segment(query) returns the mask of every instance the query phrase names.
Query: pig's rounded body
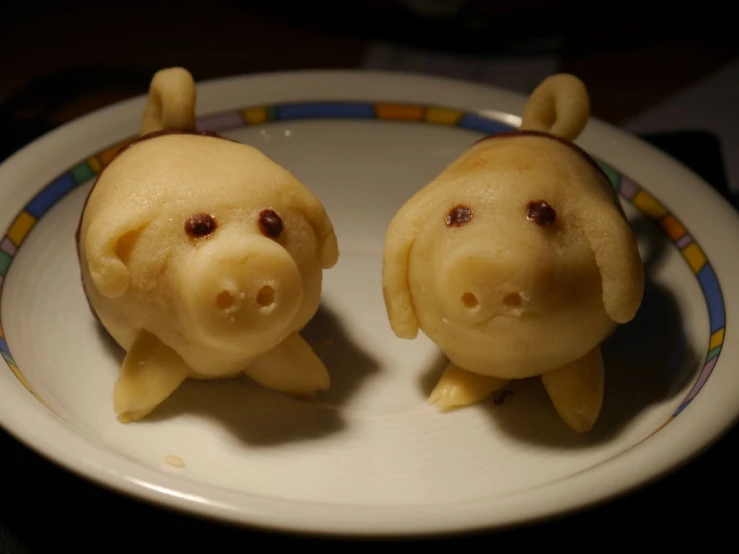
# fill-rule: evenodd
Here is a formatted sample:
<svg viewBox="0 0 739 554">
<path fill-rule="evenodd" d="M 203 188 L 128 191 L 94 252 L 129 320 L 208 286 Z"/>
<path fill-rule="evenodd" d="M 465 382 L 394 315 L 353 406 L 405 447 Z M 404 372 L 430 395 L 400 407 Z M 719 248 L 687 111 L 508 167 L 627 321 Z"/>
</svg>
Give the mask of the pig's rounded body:
<svg viewBox="0 0 739 554">
<path fill-rule="evenodd" d="M 474 146 L 420 193 L 434 215 L 424 219 L 409 254 L 408 269 L 409 290 L 420 329 L 443 350 L 454 364 L 476 373 L 508 380 L 541 375 L 583 357 L 612 333 L 617 326 L 604 309 L 601 276 L 592 248 L 579 224 L 581 206 L 577 205 L 584 194 L 615 206 L 617 201 L 604 178 L 573 148 L 544 137 L 526 136 L 491 138 Z M 544 202 L 551 210 L 552 220 L 536 223 L 526 207 Z M 464 223 L 449 225 L 449 214 L 464 208 L 466 215 Z"/>
<path fill-rule="evenodd" d="M 102 172 L 85 206 L 79 233 L 80 259 L 84 288 L 94 311 L 111 336 L 127 351 L 141 329 L 151 333 L 182 357 L 196 376 L 221 377 L 241 372 L 252 358 L 272 348 L 303 327 L 315 313 L 319 305 L 322 276 L 319 237 L 306 216 L 308 196 L 294 177 L 254 148 L 219 138 L 180 133 L 154 137 L 127 148 Z M 275 238 L 261 231 L 260 215 L 265 209 L 278 214 L 284 230 Z M 207 235 L 188 233 L 187 221 L 200 214 L 211 216 L 215 228 Z"/>
<path fill-rule="evenodd" d="M 613 187 L 595 161 L 572 141 L 580 134 L 589 116 L 589 99 L 583 83 L 573 75 L 559 74 L 544 80 L 530 96 L 519 130 L 484 138 L 464 152 L 433 180 L 415 194 L 398 210 L 386 233 L 383 260 L 383 294 L 391 326 L 396 336 L 413 340 L 421 330 L 449 357 L 449 363 L 428 400 L 442 410 L 478 403 L 506 385 L 509 380 L 539 376 L 561 420 L 580 433 L 592 429 L 603 403 L 604 369 L 600 345 L 620 325 L 632 319 L 641 304 L 644 282 L 643 267 L 634 237 Z"/>
<path fill-rule="evenodd" d="M 521 127 L 517 131 L 486 137 L 468 149 L 402 206 L 391 222 L 386 235 L 383 265 L 383 293 L 391 326 L 396 336 L 413 340 L 421 330 L 449 357 L 449 363 L 428 400 L 443 411 L 480 402 L 512 380 L 539 376 L 560 418 L 578 433 L 590 430 L 598 417 L 603 402 L 604 368 L 600 345 L 620 325 L 632 319 L 641 304 L 645 276 L 637 246 L 613 186 L 594 160 L 572 142 L 585 126 L 589 115 L 589 101 L 583 84 L 572 75 L 554 75 L 536 88 L 525 108 Z"/>
<path fill-rule="evenodd" d="M 155 73 L 142 117 L 139 138 L 120 150 L 99 176 L 86 201 L 76 235 L 83 287 L 93 314 L 126 352 L 113 393 L 113 407 L 120 422 L 126 423 L 144 418 L 189 378 L 208 379 L 232 377 L 243 372 L 266 388 L 294 396 L 311 396 L 331 385 L 327 369 L 299 333 L 319 308 L 323 272 L 338 262 L 338 246 L 332 223 L 320 201 L 290 173 L 254 148 L 195 129 L 195 84 L 188 70 L 175 67 Z"/>
</svg>

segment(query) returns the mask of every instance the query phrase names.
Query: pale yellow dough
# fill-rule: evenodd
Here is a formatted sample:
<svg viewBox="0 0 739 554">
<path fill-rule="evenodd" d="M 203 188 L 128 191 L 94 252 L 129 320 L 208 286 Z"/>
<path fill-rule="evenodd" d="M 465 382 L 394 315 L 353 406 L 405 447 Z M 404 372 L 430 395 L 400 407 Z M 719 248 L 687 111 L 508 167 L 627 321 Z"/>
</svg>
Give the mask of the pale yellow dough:
<svg viewBox="0 0 739 554">
<path fill-rule="evenodd" d="M 330 386 L 329 372 L 298 333 L 318 309 L 322 285 L 322 271 L 338 263 L 338 245 L 332 224 L 320 201 L 292 175 L 253 147 L 221 138 L 194 134 L 195 88 L 191 75 L 181 67 L 159 71 L 153 78 L 141 125 L 142 134 L 158 131 L 183 131 L 143 139 L 121 152 L 101 174 L 82 214 L 78 244 L 84 289 L 99 320 L 127 353 L 114 393 L 114 409 L 122 423 L 137 420 L 151 412 L 187 378 L 224 378 L 243 372 L 270 389 L 307 397 Z M 186 233 L 186 221 L 202 213 L 213 217 L 216 229 L 205 237 Z M 275 237 L 263 231 L 259 214 L 272 209 L 281 219 L 281 233 Z"/>
<path fill-rule="evenodd" d="M 470 147 L 400 208 L 386 232 L 383 269 L 383 292 L 390 324 L 397 337 L 413 340 L 420 329 L 440 347 L 451 362 L 429 399 L 442 410 L 478 402 L 504 386 L 508 380 L 541 376 L 557 413 L 575 432 L 589 431 L 598 418 L 603 400 L 603 367 L 599 346 L 619 325 L 633 319 L 641 303 L 644 285 L 644 271 L 637 245 L 614 190 L 606 178 L 572 142 L 582 131 L 590 116 L 588 94 L 582 82 L 572 75 L 558 73 L 542 82 L 533 92 L 525 108 L 519 133 L 488 138 Z M 528 217 L 528 205 L 544 201 L 553 209 L 554 223 L 540 225 Z M 460 225 L 447 225 L 449 215 L 458 216 L 465 215 Z"/>
</svg>

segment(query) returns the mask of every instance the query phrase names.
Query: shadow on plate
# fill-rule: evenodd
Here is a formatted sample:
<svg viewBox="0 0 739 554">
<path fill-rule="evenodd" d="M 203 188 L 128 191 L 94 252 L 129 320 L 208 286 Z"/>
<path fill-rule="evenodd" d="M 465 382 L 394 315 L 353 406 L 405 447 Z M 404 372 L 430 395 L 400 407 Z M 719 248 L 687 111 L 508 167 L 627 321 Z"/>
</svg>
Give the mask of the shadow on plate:
<svg viewBox="0 0 739 554">
<path fill-rule="evenodd" d="M 322 305 L 317 313 L 301 332 L 306 341 L 313 346 L 316 352 L 328 369 L 331 376 L 331 387 L 317 398 L 317 402 L 324 407 L 340 408 L 346 405 L 368 379 L 376 377 L 380 371 L 380 364 L 371 354 L 360 349 L 343 328 L 341 323 L 333 313 Z"/>
<path fill-rule="evenodd" d="M 616 436 L 639 414 L 653 404 L 671 399 L 690 381 L 694 380 L 700 367 L 700 358 L 686 339 L 683 323 L 684 318 L 672 293 L 651 277 L 652 271 L 662 260 L 671 242 L 652 222 L 643 216 L 632 221 L 632 227 L 640 243 L 647 246 L 643 254 L 646 276 L 644 297 L 639 311 L 632 321 L 622 326 L 602 344 L 606 373 L 604 404 L 599 419 L 590 433 L 579 435 L 571 431 L 555 412 L 539 378 L 526 379 L 514 382 L 492 398 L 476 406 L 463 409 L 483 409 L 489 414 L 494 425 L 520 440 L 560 448 L 585 448 L 610 440 Z M 438 380 L 447 362 L 443 359 L 421 377 L 420 385 L 425 395 L 429 395 Z"/>
<path fill-rule="evenodd" d="M 332 377 L 331 389 L 321 394 L 314 400 L 299 400 L 265 389 L 246 377 L 211 381 L 188 379 L 179 389 L 144 420 L 133 424 L 154 424 L 177 417 L 192 415 L 218 421 L 240 440 L 251 445 L 265 446 L 297 441 L 318 439 L 339 431 L 345 426 L 340 411 L 326 406 L 342 406 L 357 392 L 367 378 L 378 370 L 379 365 L 374 358 L 360 350 L 344 330 L 334 314 L 322 306 L 302 334 L 325 363 Z"/>
</svg>

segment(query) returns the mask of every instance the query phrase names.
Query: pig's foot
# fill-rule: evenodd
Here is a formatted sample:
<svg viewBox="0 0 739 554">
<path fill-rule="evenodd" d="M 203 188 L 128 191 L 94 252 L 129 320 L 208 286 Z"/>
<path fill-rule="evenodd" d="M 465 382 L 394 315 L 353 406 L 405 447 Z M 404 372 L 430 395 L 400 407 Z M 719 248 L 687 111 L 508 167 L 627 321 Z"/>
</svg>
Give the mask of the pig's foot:
<svg viewBox="0 0 739 554">
<path fill-rule="evenodd" d="M 598 418 L 603 402 L 604 388 L 604 369 L 600 346 L 587 355 L 561 368 L 542 375 L 542 382 L 557 412 L 563 421 L 578 433 L 584 433 L 590 431 Z"/>
<path fill-rule="evenodd" d="M 476 374 L 460 368 L 451 362 L 446 369 L 429 397 L 429 402 L 440 410 L 445 411 L 479 402 L 483 400 L 507 384 L 508 380 Z"/>
<path fill-rule="evenodd" d="M 121 424 L 138 420 L 146 416 L 175 391 L 190 373 L 190 369 L 175 351 L 169 348 L 153 335 L 145 331 L 140 331 L 131 346 L 124 360 L 118 380 L 115 385 L 113 403 L 115 411 Z"/>
<path fill-rule="evenodd" d="M 271 350 L 254 359 L 244 371 L 245 374 L 266 388 L 292 396 L 299 397 L 313 397 L 318 391 L 328 389 L 330 385 L 330 377 L 326 368 L 323 363 L 310 346 L 298 333 L 293 333 L 277 346 Z"/>
</svg>

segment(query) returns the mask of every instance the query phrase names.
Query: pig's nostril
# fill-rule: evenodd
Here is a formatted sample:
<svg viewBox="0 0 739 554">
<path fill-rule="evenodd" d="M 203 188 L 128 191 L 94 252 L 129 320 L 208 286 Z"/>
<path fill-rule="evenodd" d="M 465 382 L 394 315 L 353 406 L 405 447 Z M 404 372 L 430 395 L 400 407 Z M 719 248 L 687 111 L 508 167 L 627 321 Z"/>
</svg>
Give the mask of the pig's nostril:
<svg viewBox="0 0 739 554">
<path fill-rule="evenodd" d="M 256 299 L 257 303 L 262 307 L 268 307 L 274 304 L 274 291 L 272 287 L 268 285 L 264 285 L 258 292 Z"/>
<path fill-rule="evenodd" d="M 473 309 L 478 307 L 479 302 L 476 296 L 473 293 L 467 292 L 462 295 L 461 300 L 464 306 L 469 309 Z"/>
<path fill-rule="evenodd" d="M 517 308 L 521 307 L 522 303 L 522 299 L 519 293 L 508 293 L 503 298 L 503 304 L 508 308 Z"/>
<path fill-rule="evenodd" d="M 234 305 L 235 299 L 233 295 L 228 291 L 224 290 L 216 296 L 216 303 L 217 307 L 221 310 L 227 310 Z"/>
</svg>

